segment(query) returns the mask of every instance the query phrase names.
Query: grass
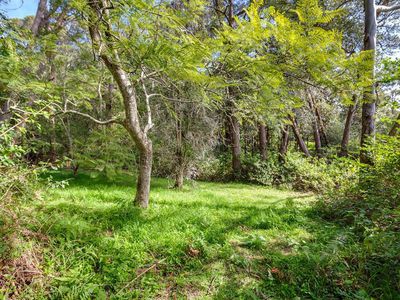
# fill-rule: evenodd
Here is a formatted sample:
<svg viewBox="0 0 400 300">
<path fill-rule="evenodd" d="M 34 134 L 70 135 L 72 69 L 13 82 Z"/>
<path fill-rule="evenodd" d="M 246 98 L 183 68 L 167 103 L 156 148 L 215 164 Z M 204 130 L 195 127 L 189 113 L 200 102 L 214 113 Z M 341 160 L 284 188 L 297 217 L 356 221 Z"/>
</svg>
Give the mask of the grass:
<svg viewBox="0 0 400 300">
<path fill-rule="evenodd" d="M 351 257 L 353 241 L 350 233 L 336 224 L 321 220 L 312 209 L 314 199 L 312 195 L 242 184 L 200 183 L 189 184 L 182 192 L 171 189 L 168 181 L 164 179 L 153 179 L 151 191 L 151 207 L 144 211 L 133 207 L 134 183 L 130 176 L 121 176 L 112 181 L 102 177 L 92 178 L 86 173 L 73 177 L 66 173 L 53 173 L 53 177 L 56 181 L 68 179 L 69 185 L 64 188 L 54 185 L 45 192 L 27 208 L 35 222 L 29 224 L 29 230 L 34 233 L 34 243 L 26 243 L 21 252 L 39 250 L 41 276 L 34 278 L 32 283 L 17 296 L 22 299 L 275 299 L 369 299 L 368 292 L 359 284 L 358 271 L 352 264 Z"/>
</svg>

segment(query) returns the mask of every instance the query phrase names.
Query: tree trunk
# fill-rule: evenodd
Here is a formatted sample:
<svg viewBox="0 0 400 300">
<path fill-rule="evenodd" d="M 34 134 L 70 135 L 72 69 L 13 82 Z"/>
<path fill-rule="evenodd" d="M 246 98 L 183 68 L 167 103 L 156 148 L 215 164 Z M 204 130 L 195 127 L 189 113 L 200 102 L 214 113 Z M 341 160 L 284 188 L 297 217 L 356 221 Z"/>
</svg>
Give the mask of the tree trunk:
<svg viewBox="0 0 400 300">
<path fill-rule="evenodd" d="M 105 99 L 105 118 L 108 119 L 111 117 L 113 104 L 113 97 L 114 85 L 113 83 L 109 83 L 107 86 L 108 91 L 107 92 Z"/>
<path fill-rule="evenodd" d="M 304 153 L 306 157 L 310 157 L 310 154 L 308 149 L 301 135 L 296 118 L 291 116 L 290 117 L 290 118 L 292 122 L 292 126 L 293 132 L 294 134 L 300 150 Z"/>
<path fill-rule="evenodd" d="M 240 178 L 241 170 L 241 155 L 240 134 L 240 125 L 238 120 L 235 115 L 231 115 L 230 118 L 230 125 L 231 139 L 232 157 L 232 161 L 233 177 L 236 179 Z"/>
<path fill-rule="evenodd" d="M 0 118 L 0 123 L 4 122 L 10 119 L 11 117 L 10 109 L 10 105 L 9 100 L 7 100 L 1 105 Z"/>
<path fill-rule="evenodd" d="M 180 119 L 177 119 L 175 126 L 176 126 L 176 156 L 175 177 L 175 181 L 174 188 L 180 189 L 183 187 L 184 177 L 184 171 L 185 169 L 184 164 L 183 137 L 182 126 L 182 122 Z M 178 118 L 181 117 L 178 114 Z"/>
<path fill-rule="evenodd" d="M 147 148 L 145 151 L 141 151 L 139 155 L 139 172 L 137 182 L 137 186 L 135 200 L 134 202 L 136 206 L 143 208 L 147 208 L 149 204 L 150 183 L 151 181 L 152 159 L 152 144 L 150 139 L 147 144 Z"/>
<path fill-rule="evenodd" d="M 51 147 L 50 154 L 50 161 L 53 163 L 55 163 L 57 157 L 56 148 L 56 127 L 55 116 L 52 116 L 50 119 L 51 128 L 50 137 L 50 149 Z"/>
<path fill-rule="evenodd" d="M 313 121 L 312 119 L 313 128 L 313 132 L 315 147 L 316 153 L 318 157 L 322 157 L 322 148 L 321 141 L 320 128 L 317 115 L 316 108 L 315 109 L 313 98 L 310 92 L 308 92 L 308 101 L 309 107 L 312 115 Z M 307 149 L 307 146 L 304 142 L 304 144 Z"/>
<path fill-rule="evenodd" d="M 178 189 L 182 189 L 183 188 L 184 180 L 184 168 L 178 168 L 176 171 L 175 177 L 175 181 L 174 188 Z"/>
<path fill-rule="evenodd" d="M 267 129 L 265 125 L 263 124 L 259 124 L 259 146 L 260 156 L 262 161 L 266 161 L 267 157 Z"/>
<path fill-rule="evenodd" d="M 315 147 L 316 153 L 318 157 L 322 157 L 322 149 L 320 133 L 317 122 L 313 123 L 313 132 Z"/>
<path fill-rule="evenodd" d="M 400 128 L 400 114 L 399 114 L 389 133 L 389 136 L 395 136 L 398 132 L 398 131 Z"/>
<path fill-rule="evenodd" d="M 279 160 L 282 164 L 284 162 L 286 154 L 288 149 L 289 139 L 289 127 L 290 126 L 286 125 L 282 128 L 282 133 L 280 142 L 279 151 Z"/>
<path fill-rule="evenodd" d="M 34 36 L 38 35 L 40 29 L 43 24 L 43 22 L 47 13 L 47 0 L 40 0 L 38 6 L 37 10 L 33 23 L 31 27 L 31 32 L 32 32 Z"/>
<path fill-rule="evenodd" d="M 354 117 L 356 110 L 357 112 L 358 104 L 355 95 L 353 98 L 354 104 L 349 107 L 348 110 L 344 128 L 343 133 L 341 144 L 341 149 L 339 155 L 340 157 L 344 157 L 348 156 L 348 144 L 350 139 L 350 135 L 351 127 Z"/>
<path fill-rule="evenodd" d="M 314 101 L 315 114 L 316 114 L 319 131 L 320 134 L 321 146 L 324 147 L 328 146 L 329 144 L 325 127 L 321 114 L 320 110 L 319 110 L 318 106 Z"/>
<path fill-rule="evenodd" d="M 361 146 L 360 157 L 360 162 L 368 164 L 372 164 L 372 158 L 368 152 L 365 149 L 368 139 L 373 138 L 375 134 L 375 116 L 376 108 L 375 89 L 375 85 L 373 82 L 370 87 L 365 90 L 363 95 L 362 114 Z M 371 64 L 369 72 L 369 76 L 371 80 L 375 80 L 375 62 L 376 40 L 377 25 L 375 0 L 364 0 L 365 19 L 364 42 L 364 51 L 371 51 Z"/>
</svg>

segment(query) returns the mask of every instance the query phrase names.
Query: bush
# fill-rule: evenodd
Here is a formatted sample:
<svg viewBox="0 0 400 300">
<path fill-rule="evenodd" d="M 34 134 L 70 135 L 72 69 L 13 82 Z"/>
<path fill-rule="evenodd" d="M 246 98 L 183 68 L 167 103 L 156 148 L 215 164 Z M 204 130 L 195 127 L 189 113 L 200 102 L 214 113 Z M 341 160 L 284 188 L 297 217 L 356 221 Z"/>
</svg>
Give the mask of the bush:
<svg viewBox="0 0 400 300">
<path fill-rule="evenodd" d="M 400 272 L 400 258 L 399 254 L 400 244 L 400 138 L 380 136 L 374 144 L 368 147 L 368 151 L 374 155 L 374 165 L 358 165 L 359 177 L 350 181 L 347 185 L 325 194 L 318 204 L 316 213 L 329 220 L 339 223 L 353 232 L 359 242 L 358 246 L 360 250 L 355 254 L 352 260 L 361 277 L 369 278 L 370 297 L 394 299 L 393 291 L 397 291 L 397 297 L 400 293 Z"/>
<path fill-rule="evenodd" d="M 288 153 L 284 164 L 280 163 L 277 156 L 270 156 L 268 160 L 264 162 L 254 158 L 245 160 L 243 164 L 243 179 L 257 184 L 283 186 L 301 191 L 326 192 L 333 189 L 337 189 L 347 184 L 356 178 L 358 168 L 356 163 L 352 160 L 344 158 L 323 158 L 319 159 L 315 158 L 305 158 L 302 154 L 294 152 L 295 153 Z"/>
</svg>

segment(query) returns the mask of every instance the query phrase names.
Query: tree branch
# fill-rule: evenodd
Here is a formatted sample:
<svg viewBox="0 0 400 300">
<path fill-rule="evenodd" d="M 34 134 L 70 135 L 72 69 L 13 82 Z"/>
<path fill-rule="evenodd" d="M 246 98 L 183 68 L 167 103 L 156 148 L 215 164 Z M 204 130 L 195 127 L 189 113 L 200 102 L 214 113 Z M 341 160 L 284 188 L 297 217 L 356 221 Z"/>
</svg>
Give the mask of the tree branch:
<svg viewBox="0 0 400 300">
<path fill-rule="evenodd" d="M 97 124 L 102 125 L 114 124 L 118 124 L 123 125 L 123 122 L 120 120 L 116 118 L 114 118 L 107 120 L 99 120 L 88 114 L 84 113 L 74 110 L 65 110 L 57 114 L 67 114 L 69 113 L 79 115 L 89 119 Z"/>
<path fill-rule="evenodd" d="M 159 94 L 148 94 L 146 86 L 144 80 L 144 78 L 146 78 L 144 71 L 142 71 L 141 76 L 141 81 L 143 90 L 145 94 L 146 109 L 147 115 L 147 123 L 144 129 L 144 133 L 147 134 L 147 133 L 154 125 L 152 121 L 152 116 L 150 102 L 150 98 Z"/>
<path fill-rule="evenodd" d="M 376 8 L 377 13 L 387 12 L 391 12 L 396 10 L 400 10 L 400 5 L 385 6 L 383 5 L 377 5 Z"/>
</svg>

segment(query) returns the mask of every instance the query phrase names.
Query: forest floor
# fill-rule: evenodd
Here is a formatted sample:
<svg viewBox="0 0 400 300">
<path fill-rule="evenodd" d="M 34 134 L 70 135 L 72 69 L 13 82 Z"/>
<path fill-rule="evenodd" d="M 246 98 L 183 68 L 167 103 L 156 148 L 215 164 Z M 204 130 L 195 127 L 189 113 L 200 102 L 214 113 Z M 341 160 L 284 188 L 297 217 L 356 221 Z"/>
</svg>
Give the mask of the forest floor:
<svg viewBox="0 0 400 300">
<path fill-rule="evenodd" d="M 313 195 L 243 184 L 193 182 L 180 191 L 169 188 L 172 183 L 165 179 L 153 179 L 151 191 L 151 204 L 149 210 L 142 210 L 132 207 L 134 179 L 129 176 L 122 176 L 110 181 L 103 177 L 91 178 L 87 173 L 74 177 L 66 173 L 53 173 L 53 180 L 68 180 L 68 186 L 48 188 L 28 209 L 36 221 L 28 228 L 37 241 L 24 244 L 26 253 L 36 253 L 37 274 L 30 287 L 20 294 L 20 298 L 89 299 L 295 299 L 357 298 L 362 299 L 362 293 L 352 282 L 349 263 L 342 259 L 342 248 L 348 241 L 347 233 L 335 224 L 324 221 L 315 214 L 311 204 L 316 200 Z"/>
</svg>

